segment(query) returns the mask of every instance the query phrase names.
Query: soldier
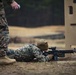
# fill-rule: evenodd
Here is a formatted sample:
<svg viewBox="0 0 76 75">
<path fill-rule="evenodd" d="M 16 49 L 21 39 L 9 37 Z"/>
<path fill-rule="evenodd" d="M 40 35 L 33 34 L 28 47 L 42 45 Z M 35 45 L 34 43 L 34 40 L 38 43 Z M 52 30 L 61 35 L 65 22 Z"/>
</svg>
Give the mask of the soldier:
<svg viewBox="0 0 76 75">
<path fill-rule="evenodd" d="M 37 43 L 37 45 L 32 44 L 28 44 L 20 48 L 15 50 L 11 50 L 11 49 L 7 51 L 7 55 L 11 58 L 14 58 L 18 61 L 23 61 L 27 62 L 32 61 L 40 61 L 40 62 L 44 61 L 42 62 L 49 61 L 52 59 L 52 55 L 48 56 L 44 56 L 43 53 L 43 52 L 48 50 L 48 43 L 44 41 L 41 41 Z"/>
<path fill-rule="evenodd" d="M 0 0 L 0 64 L 8 64 L 16 62 L 15 59 L 11 59 L 6 56 L 6 52 L 8 49 L 9 37 L 8 33 L 9 35 L 8 25 L 7 21 L 6 21 L 4 9 L 4 7 L 3 2 L 4 1 L 2 0 Z M 19 5 L 16 1 L 12 0 L 4 0 L 9 4 L 10 4 L 13 9 L 19 9 L 20 6 Z"/>
</svg>

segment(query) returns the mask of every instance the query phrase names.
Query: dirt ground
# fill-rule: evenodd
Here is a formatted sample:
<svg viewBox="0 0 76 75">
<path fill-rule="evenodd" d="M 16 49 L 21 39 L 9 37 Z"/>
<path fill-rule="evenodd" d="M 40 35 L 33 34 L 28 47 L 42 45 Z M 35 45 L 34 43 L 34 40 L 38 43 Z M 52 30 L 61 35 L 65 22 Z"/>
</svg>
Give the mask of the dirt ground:
<svg viewBox="0 0 76 75">
<path fill-rule="evenodd" d="M 52 62 L 54 61 L 50 62 L 43 62 L 45 63 L 41 62 L 42 63 L 36 62 L 27 62 L 29 63 L 23 62 L 19 62 L 12 64 L 14 65 L 10 65 L 4 66 L 6 65 L 0 66 L 0 75 L 76 75 L 76 63 L 74 62 L 70 62 L 72 61 L 65 63 L 62 62 L 58 63 L 60 61 L 56 62 Z"/>
<path fill-rule="evenodd" d="M 0 75 L 76 75 L 76 60 L 65 60 L 65 59 L 62 61 L 58 61 L 42 62 L 17 62 L 13 64 L 7 65 L 0 65 Z M 10 29 L 10 36 L 15 37 L 13 36 L 23 37 L 27 37 L 27 38 L 32 36 L 36 36 L 49 35 L 64 33 L 65 28 L 63 27 L 65 26 L 56 26 L 58 27 L 54 26 L 45 26 L 47 27 L 35 28 L 30 29 L 32 28 L 24 28 L 16 27 L 12 27 L 8 28 Z M 65 39 L 44 39 L 48 41 L 50 47 L 51 46 L 57 46 L 55 47 L 62 49 L 60 48 L 65 48 Z M 9 48 L 15 49 L 16 48 L 20 47 L 24 45 L 24 43 L 15 43 L 17 44 L 13 43 L 10 43 Z M 40 39 L 41 38 L 37 38 L 35 39 L 36 41 Z M 25 42 L 26 44 L 26 41 Z M 76 58 L 76 55 L 75 56 Z"/>
<path fill-rule="evenodd" d="M 38 41 L 39 39 L 43 39 L 47 41 L 49 43 L 49 47 L 56 46 L 57 47 L 64 48 L 65 46 L 64 42 L 65 44 L 65 40 L 63 39 L 62 38 L 65 33 L 65 27 L 63 26 L 42 26 L 44 27 L 31 28 L 27 28 L 21 27 L 23 28 L 19 27 L 9 27 L 10 35 L 12 37 L 20 37 L 23 39 L 21 41 L 23 42 L 21 43 L 14 44 L 14 43 L 9 44 L 9 48 L 16 48 L 20 47 L 29 42 L 30 43 L 34 43 Z M 30 39 L 30 38 L 34 38 L 35 39 Z M 55 39 L 55 37 L 57 38 L 59 39 Z M 57 36 L 54 36 L 55 35 Z"/>
</svg>

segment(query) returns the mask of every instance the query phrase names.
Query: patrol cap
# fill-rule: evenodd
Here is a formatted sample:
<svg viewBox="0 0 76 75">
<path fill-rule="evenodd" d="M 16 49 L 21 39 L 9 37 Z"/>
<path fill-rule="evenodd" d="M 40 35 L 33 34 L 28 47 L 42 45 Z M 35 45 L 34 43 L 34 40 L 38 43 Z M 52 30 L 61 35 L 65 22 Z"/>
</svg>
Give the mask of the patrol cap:
<svg viewBox="0 0 76 75">
<path fill-rule="evenodd" d="M 39 40 L 37 43 L 37 47 L 41 49 L 42 50 L 47 50 L 48 49 L 48 45 L 47 41 L 43 40 Z"/>
</svg>

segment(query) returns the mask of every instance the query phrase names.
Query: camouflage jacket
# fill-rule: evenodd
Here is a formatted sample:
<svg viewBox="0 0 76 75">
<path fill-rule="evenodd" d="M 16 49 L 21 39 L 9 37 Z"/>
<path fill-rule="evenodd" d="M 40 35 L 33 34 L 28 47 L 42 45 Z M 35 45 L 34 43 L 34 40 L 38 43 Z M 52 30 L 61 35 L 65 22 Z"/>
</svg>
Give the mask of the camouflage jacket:
<svg viewBox="0 0 76 75">
<path fill-rule="evenodd" d="M 10 4 L 15 0 L 0 0 L 0 18 L 3 17 L 1 16 L 5 14 L 4 9 L 3 1 L 4 2 L 8 2 L 6 3 Z"/>
<path fill-rule="evenodd" d="M 38 61 L 42 61 L 40 62 L 44 61 L 42 62 L 49 61 L 51 59 L 47 56 L 44 56 L 43 53 L 39 48 L 32 44 L 27 44 L 29 45 L 25 45 L 25 46 L 15 50 L 11 50 L 11 49 L 7 51 L 7 55 L 11 58 L 14 58 L 18 61 L 27 61 L 25 62 L 30 61 L 36 61 L 34 60 Z"/>
</svg>

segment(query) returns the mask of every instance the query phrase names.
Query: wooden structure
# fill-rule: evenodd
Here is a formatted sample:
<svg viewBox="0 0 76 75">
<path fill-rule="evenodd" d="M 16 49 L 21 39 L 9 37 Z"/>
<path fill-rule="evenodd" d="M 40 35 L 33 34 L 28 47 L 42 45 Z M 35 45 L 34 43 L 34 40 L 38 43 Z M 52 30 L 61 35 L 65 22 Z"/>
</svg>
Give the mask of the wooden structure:
<svg viewBox="0 0 76 75">
<path fill-rule="evenodd" d="M 64 0 L 64 4 L 65 16 L 65 41 L 66 47 L 64 48 L 68 49 L 71 49 L 76 48 L 76 0 Z"/>
</svg>

